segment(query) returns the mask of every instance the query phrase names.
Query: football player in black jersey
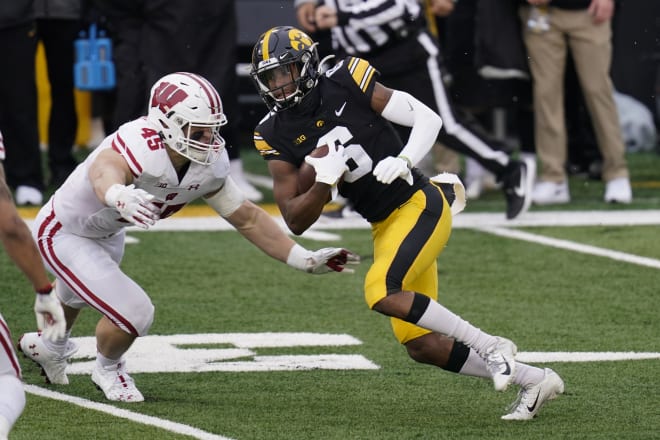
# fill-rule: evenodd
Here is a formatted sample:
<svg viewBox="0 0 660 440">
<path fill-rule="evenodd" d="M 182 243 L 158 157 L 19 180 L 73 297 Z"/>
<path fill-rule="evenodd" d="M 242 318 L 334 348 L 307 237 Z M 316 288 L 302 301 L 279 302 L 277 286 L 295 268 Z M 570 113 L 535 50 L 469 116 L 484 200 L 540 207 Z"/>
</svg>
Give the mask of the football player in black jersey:
<svg viewBox="0 0 660 440">
<path fill-rule="evenodd" d="M 429 151 L 442 125 L 440 117 L 424 104 L 407 93 L 387 88 L 377 82 L 378 72 L 365 60 L 350 56 L 324 71 L 314 42 L 307 34 L 293 27 L 276 27 L 264 32 L 253 49 L 251 75 L 260 94 L 270 110 L 254 130 L 255 147 L 266 161 L 274 182 L 274 195 L 286 223 L 293 233 L 301 234 L 318 219 L 327 200 L 337 191 L 351 202 L 356 211 L 371 223 L 374 246 L 374 261 L 365 278 L 365 298 L 370 308 L 390 317 L 394 333 L 414 360 L 462 374 L 492 378 L 496 389 L 503 390 L 512 382 L 522 386 L 520 403 L 505 419 L 524 420 L 532 419 L 544 402 L 563 392 L 563 382 L 553 370 L 534 367 L 515 361 L 516 346 L 507 339 L 490 335 L 472 325 L 438 303 L 437 258 L 449 239 L 453 210 L 462 209 L 462 185 L 455 175 L 427 178 L 413 166 Z M 316 170 L 315 183 L 303 193 L 299 192 L 298 171 L 304 161 Z M 404 143 L 396 133 L 390 122 L 411 127 L 410 137 Z M 322 145 L 328 145 L 328 154 L 322 157 L 307 157 L 311 151 Z"/>
</svg>

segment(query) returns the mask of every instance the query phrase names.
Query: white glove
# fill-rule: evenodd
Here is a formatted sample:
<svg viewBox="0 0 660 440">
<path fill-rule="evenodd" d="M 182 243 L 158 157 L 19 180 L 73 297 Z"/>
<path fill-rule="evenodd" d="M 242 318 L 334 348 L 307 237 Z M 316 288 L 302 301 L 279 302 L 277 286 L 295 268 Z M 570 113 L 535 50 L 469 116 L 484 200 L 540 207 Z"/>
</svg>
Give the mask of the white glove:
<svg viewBox="0 0 660 440">
<path fill-rule="evenodd" d="M 136 189 L 134 184 L 126 186 L 119 184 L 113 184 L 107 191 L 105 195 L 105 201 L 107 205 L 116 209 L 124 219 L 137 226 L 143 229 L 147 229 L 154 224 L 159 219 L 160 211 L 158 207 L 151 202 L 155 198 L 153 195 L 141 189 Z"/>
<path fill-rule="evenodd" d="M 345 148 L 341 145 L 334 147 L 330 145 L 326 156 L 317 158 L 310 156 L 305 156 L 305 161 L 315 169 L 316 175 L 315 180 L 329 185 L 334 186 L 348 168 L 346 164 L 346 159 L 343 154 Z"/>
<path fill-rule="evenodd" d="M 401 157 L 390 156 L 383 159 L 377 164 L 372 173 L 376 178 L 377 181 L 385 184 L 389 184 L 399 177 L 405 180 L 409 185 L 413 185 L 413 177 L 407 160 Z"/>
<path fill-rule="evenodd" d="M 291 249 L 287 262 L 291 266 L 308 273 L 317 274 L 323 274 L 331 271 L 349 273 L 354 273 L 354 269 L 345 266 L 359 264 L 360 258 L 357 254 L 342 248 L 325 248 L 315 251 L 310 251 L 297 244 Z"/>
<path fill-rule="evenodd" d="M 35 301 L 34 310 L 36 314 L 37 326 L 43 337 L 52 341 L 64 337 L 66 330 L 66 322 L 63 310 L 59 300 L 56 296 L 54 290 L 51 290 L 50 293 L 37 293 Z"/>
</svg>

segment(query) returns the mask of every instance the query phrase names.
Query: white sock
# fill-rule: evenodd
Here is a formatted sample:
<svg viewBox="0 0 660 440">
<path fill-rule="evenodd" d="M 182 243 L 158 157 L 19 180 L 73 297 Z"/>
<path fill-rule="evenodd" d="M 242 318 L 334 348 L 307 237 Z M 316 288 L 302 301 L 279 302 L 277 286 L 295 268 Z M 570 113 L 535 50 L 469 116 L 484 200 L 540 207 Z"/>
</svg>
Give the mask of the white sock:
<svg viewBox="0 0 660 440">
<path fill-rule="evenodd" d="M 474 349 L 470 349 L 468 357 L 458 374 L 464 375 L 491 379 L 491 374 L 486 367 L 486 363 L 483 358 L 478 355 Z"/>
<path fill-rule="evenodd" d="M 513 383 L 521 386 L 525 388 L 538 384 L 545 376 L 544 369 L 519 362 L 516 362 L 516 374 L 514 378 Z M 464 375 L 491 379 L 491 375 L 487 368 L 485 360 L 478 355 L 473 349 L 470 349 L 469 355 L 458 374 Z"/>
<path fill-rule="evenodd" d="M 516 362 L 516 371 L 513 383 L 521 386 L 525 388 L 535 385 L 539 383 L 544 379 L 545 375 L 544 369 L 526 364 L 518 362 Z"/>
<path fill-rule="evenodd" d="M 121 360 L 121 358 L 119 359 L 111 359 L 104 356 L 104 355 L 97 351 L 96 360 L 97 365 L 105 369 L 109 369 L 112 367 L 117 365 Z"/>
<path fill-rule="evenodd" d="M 0 378 L 0 438 L 6 437 L 14 424 L 21 414 L 25 406 L 26 399 L 23 384 L 14 374 L 2 374 Z"/>
<path fill-rule="evenodd" d="M 475 350 L 480 355 L 486 352 L 486 349 L 497 342 L 496 338 L 486 333 L 475 327 L 432 299 L 421 317 L 415 324 L 423 328 L 441 333 L 447 336 L 452 337 Z"/>
</svg>

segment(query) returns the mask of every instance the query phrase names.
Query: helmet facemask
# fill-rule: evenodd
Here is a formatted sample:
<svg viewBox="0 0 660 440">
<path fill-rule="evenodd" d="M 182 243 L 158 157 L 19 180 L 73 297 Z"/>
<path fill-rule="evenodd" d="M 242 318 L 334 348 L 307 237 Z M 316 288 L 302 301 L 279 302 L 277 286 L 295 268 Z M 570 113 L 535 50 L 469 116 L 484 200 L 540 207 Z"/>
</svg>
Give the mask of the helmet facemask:
<svg viewBox="0 0 660 440">
<path fill-rule="evenodd" d="M 203 165 L 207 165 L 212 163 L 219 159 L 221 153 L 225 146 L 226 142 L 220 135 L 220 127 L 226 124 L 227 120 L 223 113 L 217 121 L 186 121 L 183 117 L 183 125 L 180 129 L 180 134 L 175 138 L 174 142 L 168 142 L 169 146 L 178 153 L 192 161 Z"/>
</svg>

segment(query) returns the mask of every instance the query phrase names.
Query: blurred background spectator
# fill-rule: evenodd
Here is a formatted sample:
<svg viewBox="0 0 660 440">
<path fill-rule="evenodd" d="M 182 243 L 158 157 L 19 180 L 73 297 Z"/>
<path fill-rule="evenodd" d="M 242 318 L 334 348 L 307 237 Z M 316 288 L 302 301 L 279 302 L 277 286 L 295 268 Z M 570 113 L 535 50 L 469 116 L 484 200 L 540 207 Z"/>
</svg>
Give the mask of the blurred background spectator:
<svg viewBox="0 0 660 440">
<path fill-rule="evenodd" d="M 610 73 L 612 56 L 611 21 L 614 9 L 614 0 L 540 0 L 521 0 L 520 15 L 523 25 L 523 34 L 533 79 L 533 98 L 535 118 L 535 138 L 536 150 L 541 165 L 539 180 L 534 188 L 533 201 L 540 205 L 568 203 L 570 199 L 567 171 L 568 142 L 564 106 L 565 87 L 564 83 L 567 53 L 570 49 L 586 105 L 589 111 L 598 145 L 603 158 L 602 177 L 606 185 L 604 198 L 605 202 L 631 203 L 632 194 L 625 154 L 625 146 L 622 139 Z"/>
<path fill-rule="evenodd" d="M 78 121 L 74 97 L 73 69 L 74 61 L 74 42 L 83 28 L 82 17 L 82 0 L 35 0 L 33 5 L 36 20 L 37 38 L 44 48 L 50 92 L 50 109 L 47 126 L 47 160 L 50 173 L 48 181 L 52 187 L 57 188 L 63 183 L 77 164 L 72 152 L 75 143 Z"/>
<path fill-rule="evenodd" d="M 0 71 L 0 130 L 4 135 L 6 150 L 5 170 L 8 185 L 14 190 L 16 203 L 20 205 L 30 204 L 39 206 L 43 200 L 44 183 L 41 162 L 37 117 L 37 92 L 35 78 L 35 55 L 37 44 L 36 26 L 32 7 L 33 0 L 0 1 L 0 45 L 5 64 Z"/>
</svg>

